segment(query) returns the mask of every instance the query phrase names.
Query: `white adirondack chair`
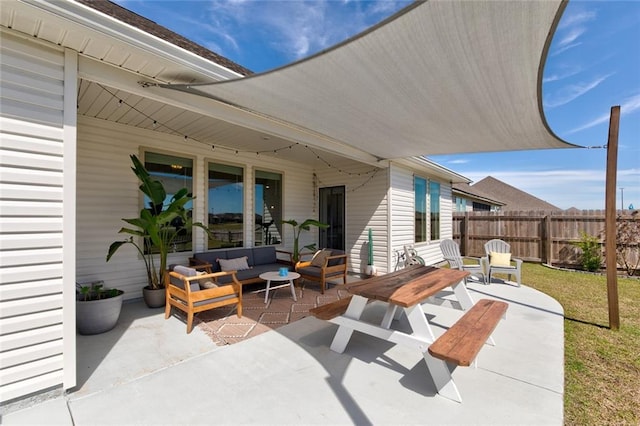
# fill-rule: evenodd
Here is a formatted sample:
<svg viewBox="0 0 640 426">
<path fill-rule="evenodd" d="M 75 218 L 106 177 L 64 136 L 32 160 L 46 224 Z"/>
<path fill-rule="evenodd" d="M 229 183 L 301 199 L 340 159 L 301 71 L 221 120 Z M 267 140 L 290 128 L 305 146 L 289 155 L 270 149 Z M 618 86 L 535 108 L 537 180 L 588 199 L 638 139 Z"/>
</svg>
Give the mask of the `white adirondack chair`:
<svg viewBox="0 0 640 426">
<path fill-rule="evenodd" d="M 486 260 L 485 261 L 488 267 L 488 280 L 489 284 L 493 273 L 503 273 L 508 274 L 508 279 L 511 280 L 511 275 L 515 275 L 518 288 L 521 284 L 521 272 L 522 260 L 510 257 L 511 253 L 509 244 L 502 240 L 498 239 L 494 239 L 485 243 Z M 503 254 L 509 254 L 509 260 L 499 263 L 495 263 L 495 257 L 492 266 L 491 254 L 493 253 L 498 255 Z"/>
<path fill-rule="evenodd" d="M 481 280 L 483 284 L 487 284 L 486 279 L 484 263 L 482 259 L 476 257 L 462 256 L 458 245 L 456 242 L 450 239 L 441 240 L 440 246 L 444 259 L 448 262 L 451 268 L 468 271 L 473 276 Z M 464 259 L 473 261 L 473 263 L 464 263 Z"/>
</svg>

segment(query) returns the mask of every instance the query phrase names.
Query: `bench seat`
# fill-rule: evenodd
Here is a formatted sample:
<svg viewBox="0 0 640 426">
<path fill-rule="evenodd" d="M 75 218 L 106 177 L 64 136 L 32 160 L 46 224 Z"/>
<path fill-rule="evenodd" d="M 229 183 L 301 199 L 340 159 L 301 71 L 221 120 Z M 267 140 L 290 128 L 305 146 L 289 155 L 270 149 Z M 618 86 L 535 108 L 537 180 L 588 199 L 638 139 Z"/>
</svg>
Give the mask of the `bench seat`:
<svg viewBox="0 0 640 426">
<path fill-rule="evenodd" d="M 345 313 L 349 304 L 351 300 L 351 296 L 326 304 L 310 309 L 309 313 L 319 319 L 328 321 Z"/>
<path fill-rule="evenodd" d="M 459 320 L 433 343 L 429 346 L 428 351 L 433 357 L 461 366 L 470 366 L 484 344 L 491 335 L 500 320 L 505 314 L 509 304 L 505 302 L 487 299 L 481 299 Z"/>
</svg>

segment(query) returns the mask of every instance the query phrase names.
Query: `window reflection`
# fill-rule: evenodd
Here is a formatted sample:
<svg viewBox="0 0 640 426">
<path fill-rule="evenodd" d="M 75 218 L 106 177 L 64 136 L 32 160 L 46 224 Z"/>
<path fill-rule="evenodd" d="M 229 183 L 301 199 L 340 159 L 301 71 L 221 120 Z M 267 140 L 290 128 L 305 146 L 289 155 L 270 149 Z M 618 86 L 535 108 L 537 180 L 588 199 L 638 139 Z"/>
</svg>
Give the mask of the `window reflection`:
<svg viewBox="0 0 640 426">
<path fill-rule="evenodd" d="M 255 246 L 280 244 L 282 240 L 282 174 L 278 173 L 256 170 L 255 175 Z"/>
<path fill-rule="evenodd" d="M 244 170 L 240 167 L 214 163 L 208 163 L 208 225 L 210 232 L 208 243 L 208 249 L 243 246 L 244 202 Z"/>
</svg>

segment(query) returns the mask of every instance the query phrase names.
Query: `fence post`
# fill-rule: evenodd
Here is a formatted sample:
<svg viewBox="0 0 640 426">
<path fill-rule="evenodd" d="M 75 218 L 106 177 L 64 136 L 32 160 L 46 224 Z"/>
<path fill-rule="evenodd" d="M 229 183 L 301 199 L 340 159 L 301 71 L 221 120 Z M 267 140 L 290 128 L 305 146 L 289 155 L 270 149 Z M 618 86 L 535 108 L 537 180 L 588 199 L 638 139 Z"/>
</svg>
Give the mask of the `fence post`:
<svg viewBox="0 0 640 426">
<path fill-rule="evenodd" d="M 553 260 L 552 257 L 552 249 L 553 243 L 552 245 L 551 224 L 551 217 L 548 213 L 544 218 L 544 225 L 543 240 L 542 242 L 544 250 L 543 262 L 547 263 L 547 264 L 551 265 Z"/>
<path fill-rule="evenodd" d="M 464 217 L 460 225 L 461 235 L 461 252 L 463 256 L 466 256 L 468 252 L 469 236 L 468 238 L 469 228 L 469 212 L 465 212 Z"/>
</svg>

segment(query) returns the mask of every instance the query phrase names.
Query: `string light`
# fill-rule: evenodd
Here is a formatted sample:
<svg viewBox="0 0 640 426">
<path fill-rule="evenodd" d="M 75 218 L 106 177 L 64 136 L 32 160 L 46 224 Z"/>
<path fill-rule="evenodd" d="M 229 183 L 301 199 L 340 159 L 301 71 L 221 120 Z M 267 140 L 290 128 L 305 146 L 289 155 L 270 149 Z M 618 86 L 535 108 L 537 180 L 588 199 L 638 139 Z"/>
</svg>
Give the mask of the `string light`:
<svg viewBox="0 0 640 426">
<path fill-rule="evenodd" d="M 96 83 L 101 89 L 112 96 L 118 103 L 118 107 L 124 105 L 144 117 L 152 123 L 153 129 L 166 129 L 172 134 L 184 137 L 185 142 L 189 140 L 205 145 L 210 146 L 212 150 L 216 149 L 229 151 L 238 155 L 241 153 L 251 153 L 255 152 L 256 156 L 260 156 L 260 154 L 269 153 L 277 154 L 279 152 L 285 150 L 290 150 L 295 147 L 300 146 L 309 151 L 315 156 L 317 160 L 323 163 L 329 168 L 335 170 L 339 173 L 346 176 L 355 176 L 359 177 L 366 176 L 370 176 L 367 180 L 359 186 L 352 189 L 352 191 L 360 188 L 370 182 L 380 169 L 374 166 L 370 171 L 362 172 L 349 172 L 336 167 L 306 144 L 301 145 L 298 141 L 279 148 L 257 151 L 243 151 L 233 148 L 212 145 L 206 142 L 198 140 L 188 136 L 164 123 L 159 122 L 133 105 L 129 104 L 123 99 L 119 98 L 115 93 L 99 83 Z M 267 135 L 261 138 L 266 141 L 270 139 Z"/>
</svg>

